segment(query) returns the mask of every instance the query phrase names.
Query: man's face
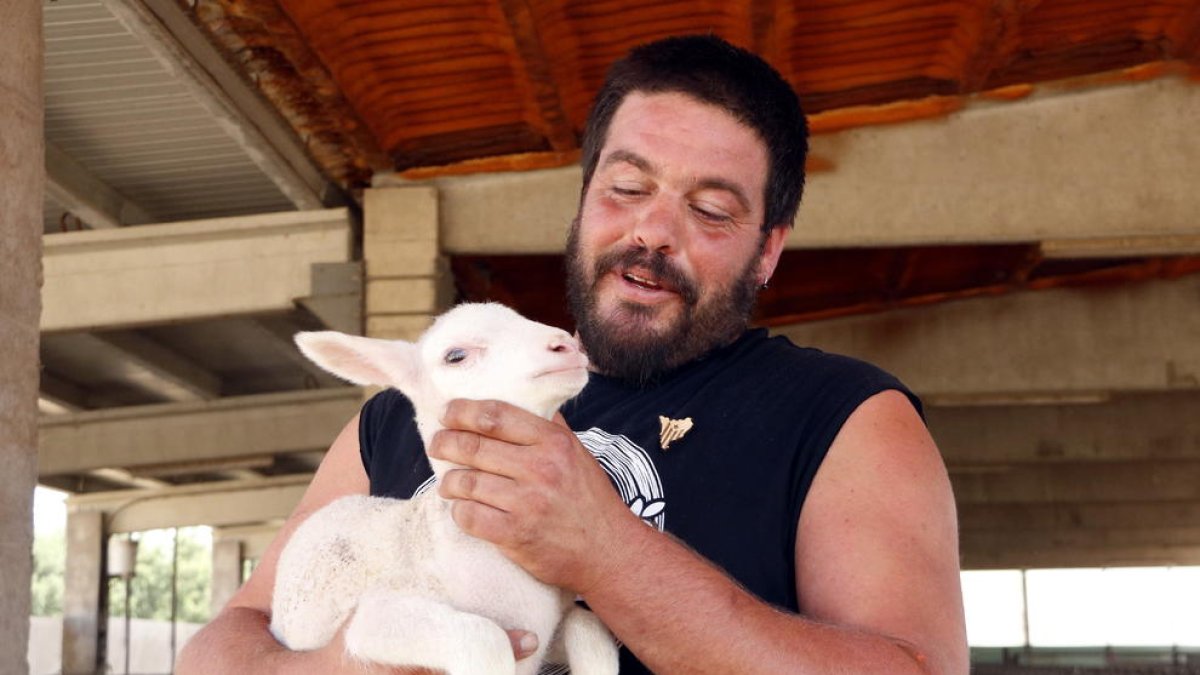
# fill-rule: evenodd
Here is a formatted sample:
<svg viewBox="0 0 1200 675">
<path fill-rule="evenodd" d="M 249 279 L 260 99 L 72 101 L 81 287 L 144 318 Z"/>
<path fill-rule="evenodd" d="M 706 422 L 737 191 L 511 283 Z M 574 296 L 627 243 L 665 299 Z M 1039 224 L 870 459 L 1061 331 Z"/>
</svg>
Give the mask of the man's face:
<svg viewBox="0 0 1200 675">
<path fill-rule="evenodd" d="M 745 328 L 757 288 L 774 271 L 787 229 L 774 227 L 766 236 L 760 230 L 764 215 L 763 191 L 768 165 L 766 148 L 753 131 L 722 110 L 679 93 L 629 94 L 611 121 L 608 136 L 569 237 L 567 254 L 569 299 L 580 335 L 595 367 L 605 374 L 643 382 L 732 340 Z"/>
</svg>

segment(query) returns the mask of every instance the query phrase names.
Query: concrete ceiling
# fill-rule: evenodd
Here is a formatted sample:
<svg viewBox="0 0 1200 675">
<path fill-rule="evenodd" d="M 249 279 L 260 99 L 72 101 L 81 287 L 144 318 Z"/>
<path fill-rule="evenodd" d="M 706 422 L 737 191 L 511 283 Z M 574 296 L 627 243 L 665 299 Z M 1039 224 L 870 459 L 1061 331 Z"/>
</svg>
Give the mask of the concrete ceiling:
<svg viewBox="0 0 1200 675">
<path fill-rule="evenodd" d="M 41 482 L 109 502 L 146 504 L 126 512 L 128 530 L 173 518 L 231 526 L 280 517 L 362 395 L 310 367 L 290 346 L 292 332 L 325 326 L 362 330 L 361 192 L 372 184 L 436 186 L 442 241 L 460 298 L 504 300 L 536 318 L 565 326 L 560 248 L 578 189 L 578 139 L 590 98 L 610 61 L 639 41 L 681 32 L 712 31 L 766 55 L 800 91 L 815 133 L 808 196 L 779 273 L 761 300 L 755 320 L 804 342 L 873 359 L 900 374 L 930 401 L 930 422 L 952 469 L 964 526 L 965 559 L 972 566 L 1200 561 L 1200 431 L 1188 422 L 1200 412 L 1196 274 L 1200 269 L 1200 142 L 1192 131 L 1200 99 L 1200 1 L 1057 0 L 952 2 L 594 2 L 470 0 L 443 7 L 413 3 L 268 0 L 47 0 L 45 9 L 47 182 L 42 402 Z M 202 506 L 211 494 L 253 493 L 258 485 L 274 496 L 255 510 L 253 497 L 217 513 Z"/>
</svg>

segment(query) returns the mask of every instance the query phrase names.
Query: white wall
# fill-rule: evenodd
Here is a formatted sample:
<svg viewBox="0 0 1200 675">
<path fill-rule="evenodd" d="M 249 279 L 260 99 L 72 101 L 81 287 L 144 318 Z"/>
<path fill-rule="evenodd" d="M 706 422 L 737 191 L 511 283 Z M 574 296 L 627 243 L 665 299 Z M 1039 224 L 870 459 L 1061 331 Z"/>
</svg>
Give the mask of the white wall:
<svg viewBox="0 0 1200 675">
<path fill-rule="evenodd" d="M 170 622 L 142 619 L 130 619 L 130 672 L 143 675 L 172 672 L 172 661 L 170 643 Z M 51 675 L 61 672 L 62 617 L 32 617 L 28 654 L 30 675 Z M 109 619 L 108 630 L 108 673 L 124 673 L 125 620 L 122 616 Z M 176 626 L 176 651 L 182 648 L 183 644 L 200 629 L 203 625 L 179 622 Z"/>
</svg>

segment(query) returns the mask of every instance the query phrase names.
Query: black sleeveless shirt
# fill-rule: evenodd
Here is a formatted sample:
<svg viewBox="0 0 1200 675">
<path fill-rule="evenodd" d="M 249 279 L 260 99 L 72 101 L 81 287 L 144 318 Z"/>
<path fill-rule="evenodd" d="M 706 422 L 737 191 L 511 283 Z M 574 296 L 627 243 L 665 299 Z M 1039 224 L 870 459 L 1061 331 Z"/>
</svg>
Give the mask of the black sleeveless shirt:
<svg viewBox="0 0 1200 675">
<path fill-rule="evenodd" d="M 632 511 L 657 528 L 670 533 L 719 566 L 765 602 L 798 613 L 794 560 L 798 519 L 804 500 L 826 452 L 848 416 L 866 399 L 889 388 L 902 391 L 920 412 L 920 401 L 891 375 L 865 362 L 808 348 L 798 348 L 784 337 L 768 337 L 766 329 L 753 329 L 734 342 L 668 374 L 651 386 L 639 387 L 593 373 L 584 391 L 561 410 L 587 449 L 597 458 Z M 368 401 L 361 414 L 359 430 L 360 447 L 372 495 L 408 498 L 430 481 L 432 473 L 424 456 L 409 402 L 395 390 L 387 390 Z M 626 650 L 621 649 L 621 673 L 649 672 Z"/>
</svg>

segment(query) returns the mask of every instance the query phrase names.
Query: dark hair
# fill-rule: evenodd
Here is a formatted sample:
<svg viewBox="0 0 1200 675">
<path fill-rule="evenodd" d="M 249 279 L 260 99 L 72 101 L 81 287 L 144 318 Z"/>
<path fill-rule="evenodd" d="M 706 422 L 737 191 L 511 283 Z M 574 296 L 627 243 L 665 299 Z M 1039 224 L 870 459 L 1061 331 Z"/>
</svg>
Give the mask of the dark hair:
<svg viewBox="0 0 1200 675">
<path fill-rule="evenodd" d="M 583 192 L 587 190 L 594 172 L 614 114 L 629 93 L 682 93 L 702 102 L 719 107 L 755 132 L 766 146 L 769 158 L 769 169 L 764 191 L 764 231 L 783 223 L 793 224 L 803 190 L 808 131 L 806 119 L 797 96 L 789 84 L 760 56 L 711 35 L 691 35 L 671 37 L 636 47 L 611 67 L 596 97 L 584 131 L 582 143 Z"/>
</svg>

